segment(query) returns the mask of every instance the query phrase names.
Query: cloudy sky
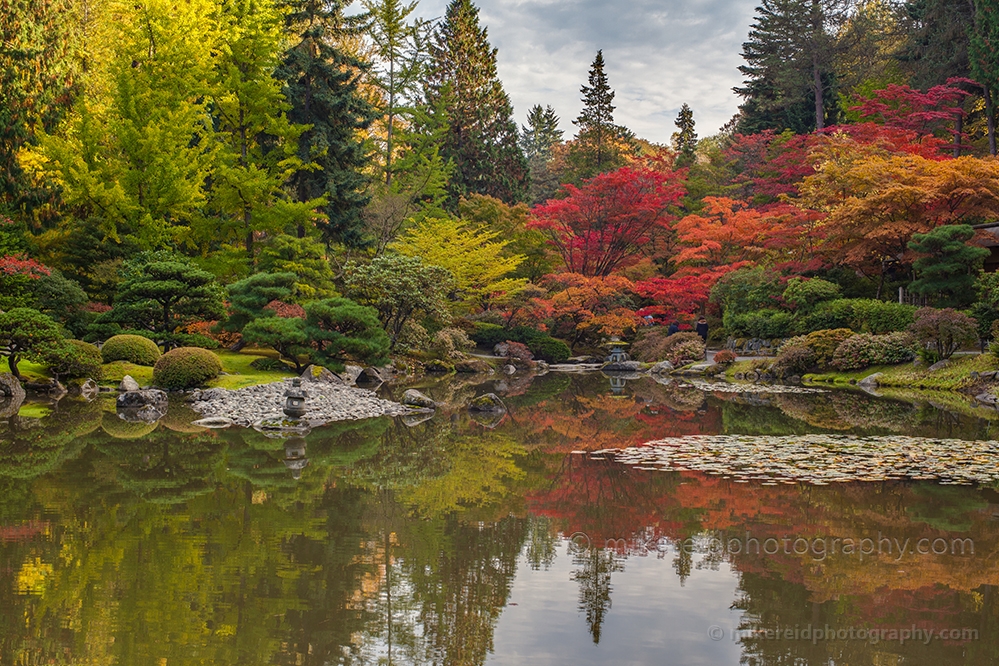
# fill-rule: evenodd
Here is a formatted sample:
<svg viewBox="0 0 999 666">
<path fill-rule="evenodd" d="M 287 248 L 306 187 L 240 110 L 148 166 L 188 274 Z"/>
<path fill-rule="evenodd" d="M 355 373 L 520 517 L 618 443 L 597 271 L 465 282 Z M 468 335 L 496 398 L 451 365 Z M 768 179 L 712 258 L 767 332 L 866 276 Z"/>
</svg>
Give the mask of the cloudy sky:
<svg viewBox="0 0 999 666">
<path fill-rule="evenodd" d="M 650 141 L 665 143 L 676 129 L 673 123 L 684 101 L 693 108 L 699 136 L 712 135 L 735 114 L 739 101 L 731 87 L 740 84 L 741 44 L 746 38 L 758 0 L 478 0 L 481 20 L 487 27 L 490 41 L 498 50 L 498 71 L 513 102 L 518 123 L 524 123 L 528 109 L 536 103 L 555 107 L 568 137 L 575 133 L 571 122 L 581 110 L 579 87 L 584 84 L 596 50 L 603 49 L 610 86 L 615 90 L 616 120 Z M 448 0 L 421 0 L 416 13 L 425 18 L 442 18 Z"/>
</svg>

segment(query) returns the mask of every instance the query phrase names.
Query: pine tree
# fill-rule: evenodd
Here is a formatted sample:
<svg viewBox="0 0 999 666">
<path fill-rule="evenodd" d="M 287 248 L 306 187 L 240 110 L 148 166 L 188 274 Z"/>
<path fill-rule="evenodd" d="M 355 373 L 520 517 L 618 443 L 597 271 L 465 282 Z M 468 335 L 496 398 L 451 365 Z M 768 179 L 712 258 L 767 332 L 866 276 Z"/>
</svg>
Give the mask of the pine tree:
<svg viewBox="0 0 999 666">
<path fill-rule="evenodd" d="M 572 122 L 578 127 L 577 141 L 589 153 L 593 168 L 592 176 L 605 170 L 612 158 L 611 142 L 618 136 L 618 129 L 614 122 L 613 113 L 615 109 L 613 102 L 615 93 L 610 87 L 604 68 L 605 64 L 601 49 L 596 55 L 589 72 L 588 81 L 589 85 L 580 87 L 584 106 L 578 118 Z"/>
<path fill-rule="evenodd" d="M 522 127 L 521 146 L 528 160 L 540 156 L 546 159 L 550 156 L 552 149 L 562 141 L 563 131 L 558 128 L 560 120 L 555 111 L 550 105 L 544 108 L 539 105 L 534 105 L 528 115 L 528 125 Z"/>
<path fill-rule="evenodd" d="M 837 106 L 829 101 L 835 97 L 835 78 L 832 67 L 837 50 L 836 31 L 845 18 L 844 0 L 763 0 L 751 29 L 748 41 L 743 44 L 743 56 L 747 64 L 738 68 L 747 78 L 745 86 L 733 90 L 746 100 L 741 107 L 740 131 L 748 134 L 767 129 L 783 130 L 790 129 L 798 133 L 806 133 L 834 123 Z"/>
<path fill-rule="evenodd" d="M 295 43 L 286 51 L 277 75 L 285 82 L 284 94 L 292 106 L 288 114 L 290 122 L 312 126 L 299 139 L 298 158 L 317 168 L 298 172 L 290 181 L 296 200 L 303 202 L 324 196 L 327 202 L 321 209 L 327 219 L 319 225 L 325 241 L 341 243 L 349 247 L 365 245 L 361 212 L 370 199 L 365 190 L 370 180 L 363 170 L 368 162 L 360 132 L 368 128 L 376 116 L 374 108 L 358 94 L 358 80 L 365 65 L 333 44 L 339 32 L 355 30 L 356 22 L 342 14 L 349 0 L 287 0 L 286 30 L 292 34 Z M 297 234 L 304 237 L 306 229 L 300 226 Z"/>
<path fill-rule="evenodd" d="M 674 124 L 680 130 L 672 135 L 673 148 L 678 152 L 677 166 L 688 166 L 694 162 L 697 143 L 693 113 L 688 104 L 684 103 Z"/>
<path fill-rule="evenodd" d="M 465 195 L 473 193 L 491 195 L 509 204 L 523 199 L 527 191 L 528 172 L 526 160 L 518 144 L 518 128 L 512 117 L 512 106 L 497 75 L 496 52 L 487 41 L 487 30 L 479 25 L 479 10 L 468 0 L 452 0 L 430 46 L 430 60 L 426 77 L 425 94 L 428 108 L 442 108 L 446 113 L 449 125 L 440 151 L 444 159 L 453 161 L 456 170 L 448 187 L 453 203 Z"/>
</svg>

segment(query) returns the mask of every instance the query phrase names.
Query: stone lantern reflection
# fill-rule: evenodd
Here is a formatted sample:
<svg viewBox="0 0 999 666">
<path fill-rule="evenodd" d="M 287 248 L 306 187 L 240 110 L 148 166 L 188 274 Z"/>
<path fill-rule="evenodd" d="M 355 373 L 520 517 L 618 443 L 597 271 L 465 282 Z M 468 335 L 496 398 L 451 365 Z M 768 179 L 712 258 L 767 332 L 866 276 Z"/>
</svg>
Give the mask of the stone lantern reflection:
<svg viewBox="0 0 999 666">
<path fill-rule="evenodd" d="M 285 415 L 291 418 L 298 419 L 305 415 L 306 411 L 305 402 L 307 395 L 305 391 L 301 388 L 301 382 L 300 378 L 295 378 L 292 382 L 292 386 L 286 390 L 285 395 L 286 401 L 283 410 Z"/>
<path fill-rule="evenodd" d="M 291 437 L 285 443 L 285 453 L 284 464 L 291 472 L 294 479 L 300 479 L 303 469 L 308 466 L 309 461 L 306 455 L 306 440 L 302 437 Z"/>
</svg>

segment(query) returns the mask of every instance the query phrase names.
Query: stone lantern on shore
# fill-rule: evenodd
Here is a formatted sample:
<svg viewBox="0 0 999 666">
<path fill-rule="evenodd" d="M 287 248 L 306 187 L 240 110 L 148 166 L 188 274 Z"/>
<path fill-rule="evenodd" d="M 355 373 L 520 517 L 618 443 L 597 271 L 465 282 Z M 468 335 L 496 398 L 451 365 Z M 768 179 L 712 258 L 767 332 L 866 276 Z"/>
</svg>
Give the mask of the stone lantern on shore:
<svg viewBox="0 0 999 666">
<path fill-rule="evenodd" d="M 292 381 L 292 385 L 284 394 L 286 399 L 284 409 L 283 407 L 284 414 L 290 418 L 298 419 L 305 415 L 306 411 L 305 402 L 307 395 L 305 391 L 301 388 L 301 382 L 300 378 L 296 378 Z"/>
</svg>

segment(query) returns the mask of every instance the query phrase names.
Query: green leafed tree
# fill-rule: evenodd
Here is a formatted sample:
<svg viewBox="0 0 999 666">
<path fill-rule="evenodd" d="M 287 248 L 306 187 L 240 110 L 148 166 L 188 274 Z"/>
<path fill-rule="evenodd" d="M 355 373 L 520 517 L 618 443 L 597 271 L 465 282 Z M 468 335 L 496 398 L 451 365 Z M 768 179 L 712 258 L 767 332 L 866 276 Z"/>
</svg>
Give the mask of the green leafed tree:
<svg viewBox="0 0 999 666">
<path fill-rule="evenodd" d="M 288 272 L 283 273 L 258 273 L 232 284 L 228 287 L 229 303 L 229 315 L 223 325 L 223 329 L 232 332 L 241 332 L 250 323 L 259 318 L 273 315 L 273 313 L 265 312 L 264 308 L 272 301 L 290 301 L 298 275 Z"/>
<path fill-rule="evenodd" d="M 309 236 L 298 238 L 286 234 L 282 234 L 269 239 L 261 247 L 258 259 L 258 269 L 265 272 L 276 273 L 290 272 L 296 275 L 293 294 L 290 301 L 300 303 L 313 299 L 333 297 L 337 294 L 333 283 L 334 275 L 327 257 L 327 250 L 319 240 Z"/>
<path fill-rule="evenodd" d="M 368 161 L 361 132 L 367 129 L 377 115 L 375 109 L 359 94 L 358 83 L 365 64 L 336 45 L 338 36 L 356 31 L 358 21 L 343 14 L 350 2 L 346 0 L 287 0 L 286 32 L 291 34 L 292 44 L 285 53 L 277 75 L 285 82 L 284 95 L 292 106 L 288 114 L 291 122 L 310 127 L 299 136 L 297 155 L 301 161 L 313 167 L 293 174 L 290 185 L 296 201 L 305 202 L 324 197 L 325 203 L 320 209 L 326 218 L 317 222 L 325 241 L 355 247 L 365 245 L 361 212 L 370 199 L 366 191 L 370 179 L 364 170 Z M 300 226 L 297 234 L 304 236 L 307 228 Z"/>
<path fill-rule="evenodd" d="M 124 328 L 151 332 L 157 335 L 167 347 L 173 346 L 172 335 L 183 326 L 198 320 L 218 320 L 224 316 L 224 292 L 211 273 L 198 268 L 183 258 L 163 253 L 157 253 L 126 263 L 124 270 L 124 278 L 118 289 L 112 310 L 98 317 L 99 324 L 115 323 Z"/>
<path fill-rule="evenodd" d="M 325 366 L 338 370 L 343 368 L 344 362 L 352 360 L 367 365 L 382 365 L 387 363 L 390 341 L 379 320 L 377 311 L 373 307 L 362 306 L 347 298 L 332 298 L 306 304 L 305 333 L 310 344 L 313 348 L 311 355 L 315 361 Z"/>
<path fill-rule="evenodd" d="M 249 343 L 271 348 L 278 352 L 281 357 L 291 362 L 299 373 L 304 369 L 303 359 L 307 359 L 310 349 L 308 337 L 305 331 L 304 321 L 300 318 L 287 318 L 276 316 L 267 316 L 253 319 L 242 330 L 243 339 Z"/>
<path fill-rule="evenodd" d="M 389 336 L 391 348 L 394 348 L 406 323 L 411 320 L 428 320 L 442 326 L 450 321 L 448 298 L 455 288 L 454 278 L 447 269 L 425 264 L 420 258 L 388 254 L 377 257 L 368 264 L 348 263 L 344 270 L 344 291 L 347 296 L 360 304 L 373 307 L 377 311 L 379 320 Z"/>
<path fill-rule="evenodd" d="M 912 264 L 917 278 L 908 288 L 915 293 L 939 299 L 941 305 L 954 306 L 964 306 L 974 300 L 975 278 L 989 252 L 987 249 L 967 244 L 975 234 L 970 225 L 944 225 L 936 228 L 925 234 L 914 234 L 908 248 L 923 255 Z"/>
<path fill-rule="evenodd" d="M 442 157 L 454 163 L 456 169 L 449 188 L 453 205 L 463 196 L 474 193 L 490 195 L 508 203 L 520 201 L 527 195 L 528 166 L 518 143 L 518 128 L 512 117 L 512 105 L 497 75 L 496 51 L 488 42 L 486 29 L 479 24 L 479 9 L 469 0 L 452 0 L 430 44 L 430 57 L 426 74 L 425 95 L 429 107 L 445 109 L 448 127 L 442 143 Z"/>
<path fill-rule="evenodd" d="M 63 346 L 63 336 L 57 323 L 51 318 L 32 308 L 14 308 L 0 314 L 0 355 L 5 356 L 11 373 L 16 377 L 20 377 L 18 364 L 22 359 L 41 362 L 55 349 Z"/>
<path fill-rule="evenodd" d="M 316 209 L 322 202 L 321 195 L 295 202 L 288 196 L 285 187 L 293 176 L 303 169 L 303 161 L 297 156 L 299 139 L 306 127 L 290 123 L 286 115 L 290 106 L 283 96 L 281 82 L 273 76 L 279 63 L 283 38 L 281 17 L 271 0 L 230 0 L 219 5 L 220 36 L 213 69 L 211 109 L 218 148 L 213 170 L 209 208 L 215 214 L 207 217 L 195 229 L 194 240 L 201 246 L 221 244 L 224 254 L 242 247 L 244 271 L 251 270 L 256 261 L 254 241 L 258 235 L 279 233 L 285 229 L 304 227 L 316 217 Z"/>
</svg>

